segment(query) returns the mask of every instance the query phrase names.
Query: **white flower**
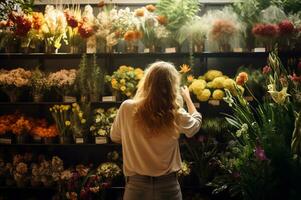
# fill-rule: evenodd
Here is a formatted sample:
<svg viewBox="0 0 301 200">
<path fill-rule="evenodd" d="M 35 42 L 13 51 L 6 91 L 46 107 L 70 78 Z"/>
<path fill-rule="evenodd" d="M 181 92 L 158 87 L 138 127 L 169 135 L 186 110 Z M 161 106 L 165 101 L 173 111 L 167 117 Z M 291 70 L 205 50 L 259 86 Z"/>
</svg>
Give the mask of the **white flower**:
<svg viewBox="0 0 301 200">
<path fill-rule="evenodd" d="M 270 94 L 275 103 L 280 104 L 281 104 L 281 105 L 285 103 L 287 97 L 291 95 L 287 93 L 287 87 L 283 87 L 281 91 L 278 91 L 274 89 L 276 88 L 269 85 L 268 87 L 269 91 L 268 91 Z"/>
</svg>

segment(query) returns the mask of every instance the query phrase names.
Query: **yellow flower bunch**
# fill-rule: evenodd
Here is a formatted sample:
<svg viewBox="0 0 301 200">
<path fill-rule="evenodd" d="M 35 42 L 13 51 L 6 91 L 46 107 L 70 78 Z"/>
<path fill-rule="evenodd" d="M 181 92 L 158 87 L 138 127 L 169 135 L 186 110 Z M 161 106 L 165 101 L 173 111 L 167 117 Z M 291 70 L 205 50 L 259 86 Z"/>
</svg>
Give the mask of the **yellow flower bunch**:
<svg viewBox="0 0 301 200">
<path fill-rule="evenodd" d="M 49 109 L 52 115 L 53 119 L 54 119 L 60 135 L 65 136 L 69 134 L 70 134 L 70 130 L 71 126 L 70 116 L 71 106 L 69 105 L 55 105 L 50 108 Z"/>
<path fill-rule="evenodd" d="M 73 133 L 78 137 L 83 137 L 83 134 L 86 127 L 86 121 L 87 121 L 85 117 L 87 115 L 87 111 L 89 111 L 89 107 L 83 107 L 87 109 L 83 109 L 86 111 L 84 115 L 84 111 L 82 110 L 80 105 L 76 103 L 73 103 L 70 115 L 70 121 L 71 119 Z M 84 106 L 83 104 L 82 106 Z"/>
<path fill-rule="evenodd" d="M 236 88 L 240 89 L 243 93 L 244 92 L 244 88 L 236 83 L 236 81 L 224 75 L 221 71 L 215 70 L 209 70 L 209 71 L 204 74 L 204 75 L 199 77 L 198 79 L 194 79 L 190 80 L 189 90 L 195 95 L 198 100 L 203 102 L 207 101 L 211 99 L 216 100 L 222 100 L 225 95 L 224 89 L 228 89 L 233 95 L 237 95 L 237 93 Z"/>
<path fill-rule="evenodd" d="M 144 74 L 144 71 L 140 68 L 134 68 L 130 66 L 129 66 L 121 65 L 118 70 L 114 72 L 112 76 L 106 76 L 106 81 L 110 83 L 113 90 L 120 91 L 120 92 L 128 97 L 130 97 L 134 96 L 134 94 L 137 88 L 137 86 L 139 82 L 142 78 Z"/>
</svg>

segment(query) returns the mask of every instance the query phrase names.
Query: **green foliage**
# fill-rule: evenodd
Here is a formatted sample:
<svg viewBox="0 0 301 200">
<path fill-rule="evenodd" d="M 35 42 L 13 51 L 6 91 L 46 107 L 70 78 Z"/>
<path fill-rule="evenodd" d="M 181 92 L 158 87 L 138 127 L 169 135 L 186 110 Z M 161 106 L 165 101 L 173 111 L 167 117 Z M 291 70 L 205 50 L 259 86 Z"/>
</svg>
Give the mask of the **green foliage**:
<svg viewBox="0 0 301 200">
<path fill-rule="evenodd" d="M 7 15 L 14 10 L 16 6 L 20 7 L 23 11 L 23 12 L 27 13 L 32 12 L 34 4 L 34 0 L 5 0 L 0 2 L 0 20 L 4 20 L 7 19 Z"/>
<path fill-rule="evenodd" d="M 84 99 L 86 101 L 97 101 L 100 97 L 100 95 L 103 90 L 104 78 L 104 74 L 101 69 L 97 63 L 97 59 L 96 55 L 93 55 L 93 58 L 88 59 L 86 54 L 83 54 L 79 67 L 79 75 L 77 79 L 77 86 L 79 91 L 81 95 Z"/>
<path fill-rule="evenodd" d="M 163 15 L 168 18 L 167 29 L 172 32 L 176 32 L 180 27 L 190 20 L 196 15 L 199 10 L 199 1 L 197 0 L 177 0 L 173 1 L 167 0 L 159 0 L 156 6 L 158 14 Z"/>
<path fill-rule="evenodd" d="M 290 14 L 292 14 L 297 13 L 301 11 L 301 1 L 299 0 L 280 0 L 282 4 L 283 8 L 285 12 L 285 13 Z"/>
</svg>

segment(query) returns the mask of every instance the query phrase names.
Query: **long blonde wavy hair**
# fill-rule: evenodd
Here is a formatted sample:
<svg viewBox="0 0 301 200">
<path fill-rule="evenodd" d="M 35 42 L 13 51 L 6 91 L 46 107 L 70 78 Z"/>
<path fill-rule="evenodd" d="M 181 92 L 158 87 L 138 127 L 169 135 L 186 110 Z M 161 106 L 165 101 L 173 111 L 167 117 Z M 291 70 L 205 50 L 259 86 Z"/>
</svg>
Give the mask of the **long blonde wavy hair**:
<svg viewBox="0 0 301 200">
<path fill-rule="evenodd" d="M 173 65 L 171 63 L 159 61 L 150 65 L 141 81 L 139 82 L 137 92 L 134 99 L 137 103 L 135 114 L 135 118 L 139 125 L 142 125 L 148 136 L 154 136 L 159 134 L 162 132 L 166 132 L 171 134 L 171 136 L 178 138 L 179 135 L 178 130 L 177 122 L 178 112 L 179 108 L 182 107 L 183 102 L 182 98 L 180 94 L 180 75 Z"/>
</svg>

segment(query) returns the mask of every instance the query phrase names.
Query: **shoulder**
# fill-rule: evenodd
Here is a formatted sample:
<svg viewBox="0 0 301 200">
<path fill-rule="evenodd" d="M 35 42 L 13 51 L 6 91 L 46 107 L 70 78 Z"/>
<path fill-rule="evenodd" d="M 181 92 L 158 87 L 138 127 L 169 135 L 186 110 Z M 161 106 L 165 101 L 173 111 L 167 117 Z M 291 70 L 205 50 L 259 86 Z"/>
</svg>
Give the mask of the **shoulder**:
<svg viewBox="0 0 301 200">
<path fill-rule="evenodd" d="M 133 108 L 135 105 L 135 101 L 131 99 L 129 99 L 124 101 L 123 101 L 119 109 L 122 110 L 127 110 Z"/>
</svg>

